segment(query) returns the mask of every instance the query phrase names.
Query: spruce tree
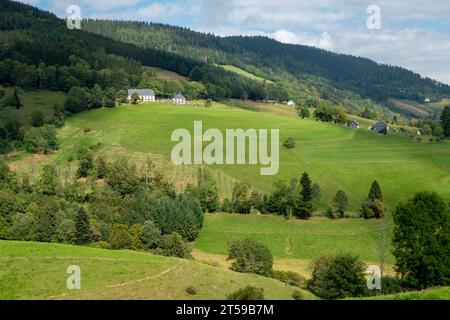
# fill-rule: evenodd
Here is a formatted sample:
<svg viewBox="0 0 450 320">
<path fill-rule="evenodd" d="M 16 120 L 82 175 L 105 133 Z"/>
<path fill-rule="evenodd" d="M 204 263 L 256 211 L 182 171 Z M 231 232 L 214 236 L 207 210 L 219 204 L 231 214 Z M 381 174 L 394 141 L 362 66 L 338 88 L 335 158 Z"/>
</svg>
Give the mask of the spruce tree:
<svg viewBox="0 0 450 320">
<path fill-rule="evenodd" d="M 20 109 L 23 105 L 20 99 L 17 88 L 15 88 L 13 94 L 13 96 L 11 102 L 11 106 L 15 107 L 16 109 Z"/>
<path fill-rule="evenodd" d="M 368 198 L 373 201 L 378 200 L 383 201 L 383 198 L 381 188 L 377 180 L 374 180 L 371 186 L 371 188 L 369 192 Z"/>
<path fill-rule="evenodd" d="M 445 137 L 450 138 L 450 105 L 449 105 L 445 107 L 442 113 L 441 118 L 443 130 Z"/>
<path fill-rule="evenodd" d="M 300 183 L 302 188 L 301 192 L 302 200 L 305 202 L 309 202 L 313 200 L 312 194 L 313 196 L 312 182 L 310 178 L 309 177 L 308 173 L 305 172 L 302 176 Z"/>
<path fill-rule="evenodd" d="M 86 212 L 84 208 L 80 208 L 78 211 L 75 223 L 75 240 L 76 244 L 80 245 L 89 244 L 92 240 L 92 231 L 91 231 L 87 213 Z"/>
</svg>

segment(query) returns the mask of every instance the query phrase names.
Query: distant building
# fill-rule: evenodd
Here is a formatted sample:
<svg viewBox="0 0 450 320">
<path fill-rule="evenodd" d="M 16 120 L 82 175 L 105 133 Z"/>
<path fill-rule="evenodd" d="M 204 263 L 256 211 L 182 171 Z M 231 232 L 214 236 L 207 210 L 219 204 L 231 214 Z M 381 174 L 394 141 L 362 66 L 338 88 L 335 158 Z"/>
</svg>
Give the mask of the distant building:
<svg viewBox="0 0 450 320">
<path fill-rule="evenodd" d="M 387 133 L 389 130 L 389 125 L 383 121 L 382 120 L 377 122 L 369 128 L 371 129 L 370 130 L 374 131 L 381 134 L 387 134 Z"/>
<path fill-rule="evenodd" d="M 296 105 L 295 101 L 291 100 L 290 99 L 287 103 L 288 106 L 295 106 Z"/>
<path fill-rule="evenodd" d="M 156 97 L 154 91 L 150 89 L 129 89 L 128 92 L 128 100 L 131 100 L 134 93 L 138 94 L 141 101 L 146 102 L 152 102 L 156 101 Z"/>
<path fill-rule="evenodd" d="M 354 120 L 352 121 L 351 121 L 349 125 L 348 126 L 348 127 L 353 129 L 356 128 L 360 128 L 360 126 L 359 122 L 358 122 Z"/>
<path fill-rule="evenodd" d="M 417 135 L 421 136 L 424 135 L 429 135 L 429 132 L 427 130 L 423 129 L 419 129 L 417 132 Z"/>
<path fill-rule="evenodd" d="M 172 99 L 172 103 L 181 105 L 185 105 L 186 103 L 186 98 L 180 93 L 179 93 L 175 95 L 174 96 Z"/>
<path fill-rule="evenodd" d="M 429 98 L 425 98 L 424 101 L 426 103 L 430 103 L 431 101 L 431 99 Z"/>
</svg>

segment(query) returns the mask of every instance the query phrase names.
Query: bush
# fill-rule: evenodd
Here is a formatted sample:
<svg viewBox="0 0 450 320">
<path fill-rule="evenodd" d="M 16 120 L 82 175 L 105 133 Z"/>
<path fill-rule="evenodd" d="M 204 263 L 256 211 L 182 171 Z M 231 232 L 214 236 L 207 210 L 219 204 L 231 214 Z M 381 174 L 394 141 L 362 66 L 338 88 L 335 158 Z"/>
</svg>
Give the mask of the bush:
<svg viewBox="0 0 450 320">
<path fill-rule="evenodd" d="M 299 290 L 295 290 L 292 295 L 292 298 L 295 300 L 306 300 L 304 296 L 303 292 L 302 292 Z"/>
<path fill-rule="evenodd" d="M 182 238 L 178 233 L 175 232 L 169 235 L 164 235 L 161 239 L 161 243 L 159 248 L 154 252 L 165 256 L 171 256 L 181 258 L 190 258 L 191 247 L 188 243 L 184 242 Z"/>
<path fill-rule="evenodd" d="M 128 230 L 127 226 L 123 224 L 117 224 L 112 227 L 112 230 L 109 241 L 110 244 L 112 249 L 131 249 L 132 247 L 133 240 Z"/>
<path fill-rule="evenodd" d="M 264 289 L 251 286 L 247 286 L 232 293 L 226 296 L 227 300 L 264 300 Z"/>
<path fill-rule="evenodd" d="M 28 152 L 37 153 L 41 153 L 46 154 L 50 152 L 58 149 L 58 142 L 56 136 L 56 128 L 52 125 L 44 125 L 46 126 L 36 128 L 32 128 L 28 130 L 25 134 L 24 139 L 24 143 L 26 148 Z"/>
<path fill-rule="evenodd" d="M 300 275 L 297 273 L 290 271 L 273 271 L 272 278 L 273 278 L 282 282 L 288 285 L 293 286 L 299 287 L 303 288 L 305 284 L 305 278 Z"/>
<path fill-rule="evenodd" d="M 365 275 L 365 266 L 357 257 L 346 254 L 333 257 L 326 256 L 314 260 L 311 266 L 312 272 L 312 276 L 308 283 L 308 288 L 318 296 L 325 299 L 340 299 L 348 297 L 359 297 L 367 294 L 367 289 Z"/>
<path fill-rule="evenodd" d="M 187 286 L 186 293 L 188 293 L 190 295 L 196 295 L 197 291 L 196 290 L 193 286 L 189 286 L 188 288 Z"/>
<path fill-rule="evenodd" d="M 386 295 L 399 293 L 406 292 L 411 290 L 401 278 L 394 276 L 395 277 L 390 276 L 386 276 L 382 278 L 382 294 Z"/>
<path fill-rule="evenodd" d="M 161 239 L 161 232 L 150 219 L 144 222 L 144 223 L 141 230 L 141 240 L 147 250 L 150 250 L 156 248 Z"/>
<path fill-rule="evenodd" d="M 238 240 L 231 242 L 227 260 L 234 260 L 231 266 L 231 269 L 238 272 L 247 273 L 253 273 L 265 276 L 272 275 L 273 257 L 269 249 L 263 244 L 251 239 L 245 239 L 243 240 Z"/>
<path fill-rule="evenodd" d="M 104 241 L 100 241 L 95 243 L 94 243 L 90 245 L 90 247 L 102 249 L 111 249 L 111 245 L 108 242 Z"/>
<path fill-rule="evenodd" d="M 296 143 L 293 137 L 289 137 L 283 142 L 283 146 L 288 149 L 292 149 L 296 147 Z"/>
</svg>

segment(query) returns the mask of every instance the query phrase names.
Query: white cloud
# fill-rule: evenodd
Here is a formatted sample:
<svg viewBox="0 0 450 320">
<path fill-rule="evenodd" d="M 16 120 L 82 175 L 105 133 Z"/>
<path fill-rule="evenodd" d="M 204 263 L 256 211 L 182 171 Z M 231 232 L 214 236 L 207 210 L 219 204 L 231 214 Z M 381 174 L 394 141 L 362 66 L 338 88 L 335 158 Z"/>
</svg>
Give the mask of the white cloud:
<svg viewBox="0 0 450 320">
<path fill-rule="evenodd" d="M 316 36 L 304 33 L 300 34 L 296 34 L 288 30 L 280 29 L 271 35 L 274 39 L 278 41 L 283 43 L 298 44 L 317 47 L 328 50 L 334 50 L 334 45 L 332 39 L 328 32 L 324 31 L 320 36 Z"/>
<path fill-rule="evenodd" d="M 77 4 L 82 8 L 82 16 L 113 19 L 129 19 L 158 21 L 187 26 L 199 31 L 214 33 L 222 36 L 231 35 L 265 35 L 285 43 L 304 44 L 338 52 L 368 57 L 379 62 L 402 66 L 438 80 L 450 83 L 450 1 L 434 0 L 375 0 L 314 0 L 184 0 L 22 0 L 22 2 L 40 5 L 46 3 L 50 9 L 63 16 L 68 5 Z M 381 8 L 382 30 L 367 30 L 366 25 L 368 16 L 366 8 L 374 3 Z"/>
<path fill-rule="evenodd" d="M 175 3 L 163 4 L 156 2 L 146 7 L 138 9 L 138 13 L 139 17 L 147 19 L 157 19 L 173 17 L 178 15 L 182 13 L 183 11 L 179 5 Z"/>
</svg>

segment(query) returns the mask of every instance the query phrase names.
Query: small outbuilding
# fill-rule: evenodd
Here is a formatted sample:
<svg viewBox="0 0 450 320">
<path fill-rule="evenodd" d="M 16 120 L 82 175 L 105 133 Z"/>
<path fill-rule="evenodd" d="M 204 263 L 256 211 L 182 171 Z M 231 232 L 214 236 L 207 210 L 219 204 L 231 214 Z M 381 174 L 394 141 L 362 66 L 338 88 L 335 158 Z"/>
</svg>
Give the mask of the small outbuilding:
<svg viewBox="0 0 450 320">
<path fill-rule="evenodd" d="M 371 130 L 381 134 L 387 134 L 389 130 L 389 125 L 385 122 L 382 120 L 380 121 L 378 121 L 370 127 Z"/>
<path fill-rule="evenodd" d="M 295 101 L 291 100 L 290 99 L 287 103 L 288 106 L 295 106 L 296 105 Z"/>
<path fill-rule="evenodd" d="M 350 128 L 355 129 L 360 128 L 360 126 L 359 122 L 358 122 L 354 120 L 350 122 L 348 126 Z"/>
</svg>

